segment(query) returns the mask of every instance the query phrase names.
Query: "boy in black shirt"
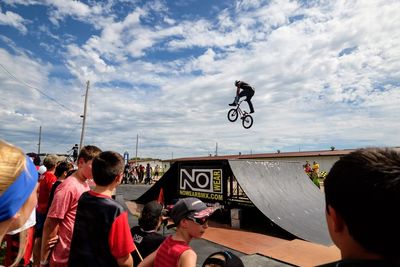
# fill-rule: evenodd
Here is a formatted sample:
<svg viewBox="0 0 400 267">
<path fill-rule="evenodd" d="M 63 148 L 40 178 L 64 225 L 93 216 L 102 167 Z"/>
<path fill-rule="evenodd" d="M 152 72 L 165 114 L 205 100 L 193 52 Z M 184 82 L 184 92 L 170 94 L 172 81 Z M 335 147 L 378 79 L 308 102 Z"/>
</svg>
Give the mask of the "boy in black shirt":
<svg viewBox="0 0 400 267">
<path fill-rule="evenodd" d="M 143 209 L 140 217 L 138 221 L 140 226 L 131 227 L 131 232 L 137 251 L 132 252 L 131 254 L 134 260 L 134 266 L 137 267 L 141 260 L 137 252 L 139 252 L 142 258 L 144 258 L 150 254 L 158 248 L 163 241 L 164 241 L 165 237 L 156 232 L 159 230 L 163 220 L 162 216 L 163 206 L 156 201 L 151 201 L 145 205 Z"/>
<path fill-rule="evenodd" d="M 135 250 L 134 244 L 129 230 L 128 215 L 121 204 L 112 199 L 112 193 L 117 186 L 121 183 L 123 177 L 124 163 L 124 159 L 120 154 L 110 151 L 104 151 L 93 159 L 92 168 L 93 179 L 96 185 L 93 190 L 83 193 L 79 200 L 76 215 L 69 259 L 68 266 L 75 267 L 86 267 L 90 266 L 105 267 L 119 266 L 130 267 L 134 264 L 130 253 Z"/>
</svg>

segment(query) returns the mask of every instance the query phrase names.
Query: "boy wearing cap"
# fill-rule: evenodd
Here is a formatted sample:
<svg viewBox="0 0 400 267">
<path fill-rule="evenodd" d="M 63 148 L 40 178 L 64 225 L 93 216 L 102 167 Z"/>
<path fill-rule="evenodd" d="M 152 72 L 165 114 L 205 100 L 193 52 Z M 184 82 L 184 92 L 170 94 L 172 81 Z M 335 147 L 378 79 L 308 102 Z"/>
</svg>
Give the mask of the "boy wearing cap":
<svg viewBox="0 0 400 267">
<path fill-rule="evenodd" d="M 179 200 L 172 209 L 170 216 L 177 228 L 175 234 L 167 238 L 155 252 L 146 257 L 139 267 L 145 267 L 149 266 L 160 267 L 196 267 L 197 255 L 189 245 L 190 241 L 194 238 L 200 238 L 208 227 L 207 221 L 209 216 L 214 212 L 214 209 L 206 206 L 202 201 L 196 198 L 185 198 Z"/>
<path fill-rule="evenodd" d="M 112 199 L 112 193 L 121 182 L 123 177 L 124 163 L 124 159 L 120 154 L 110 151 L 106 151 L 101 153 L 93 159 L 92 168 L 93 178 L 96 185 L 93 190 L 83 193 L 79 200 L 76 215 L 75 223 L 72 238 L 68 266 L 75 267 L 99 266 L 110 267 L 117 266 L 132 267 L 133 261 L 130 252 L 135 250 L 128 223 L 128 216 L 127 212 L 120 203 Z"/>
</svg>

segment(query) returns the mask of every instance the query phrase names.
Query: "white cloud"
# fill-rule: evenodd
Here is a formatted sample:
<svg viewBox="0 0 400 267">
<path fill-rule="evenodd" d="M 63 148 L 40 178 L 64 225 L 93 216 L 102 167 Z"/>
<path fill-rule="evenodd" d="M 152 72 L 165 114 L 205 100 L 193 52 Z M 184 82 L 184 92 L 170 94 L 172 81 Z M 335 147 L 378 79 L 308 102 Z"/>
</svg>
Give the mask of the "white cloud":
<svg viewBox="0 0 400 267">
<path fill-rule="evenodd" d="M 15 28 L 23 34 L 25 34 L 27 33 L 27 29 L 25 25 L 24 24 L 28 23 L 28 21 L 24 19 L 19 15 L 18 14 L 11 11 L 5 11 L 3 14 L 0 8 L 0 25 L 5 25 L 10 26 Z"/>
<path fill-rule="evenodd" d="M 160 0 L 155 7 L 137 5 L 126 17 L 117 19 L 108 5 L 92 7 L 51 1 L 53 18 L 58 22 L 66 17 L 91 23 L 101 33 L 90 36 L 83 44 L 69 43 L 63 59 L 76 81 L 68 83 L 49 74 L 54 67 L 24 53 L 17 56 L 1 50 L 0 59 L 6 58 L 5 64 L 15 64 L 14 73 L 25 73 L 28 68 L 27 81 L 41 88 L 54 88 L 53 94 L 78 114 L 57 114 L 64 109 L 49 101 L 52 116 L 47 123 L 43 106 L 33 113 L 32 108 L 22 109 L 15 103 L 1 99 L 5 106 L 0 116 L 21 124 L 1 133 L 18 132 L 22 125 L 28 125 L 24 130 L 32 135 L 40 122 L 47 129 L 56 124 L 64 141 L 63 147 L 79 138 L 79 116 L 83 103 L 81 96 L 85 81 L 90 79 L 89 112 L 86 142 L 99 144 L 102 148 L 133 152 L 137 133 L 140 137 L 140 155 L 168 158 L 173 151 L 174 157 L 212 154 L 218 141 L 221 153 L 254 153 L 281 150 L 330 148 L 331 144 L 338 148 L 372 145 L 398 145 L 400 85 L 400 43 L 400 19 L 396 12 L 400 7 L 399 1 L 354 1 L 314 2 L 308 6 L 296 1 L 239 1 L 235 7 L 223 9 L 215 18 L 178 19 Z M 256 109 L 254 126 L 249 130 L 243 130 L 239 122 L 231 123 L 226 120 L 227 104 L 232 101 L 235 89 L 232 82 L 237 79 L 246 81 L 257 87 L 253 101 Z M 28 90 L 0 71 L 0 82 L 3 88 L 19 87 L 16 91 L 8 90 L 8 97 L 19 100 Z M 40 95 L 31 96 L 33 105 L 40 105 Z M 160 53 L 166 59 L 146 58 L 153 53 Z M 178 58 L 168 57 L 170 52 L 184 55 Z M 192 54 L 185 54 L 192 50 L 196 51 Z"/>
</svg>

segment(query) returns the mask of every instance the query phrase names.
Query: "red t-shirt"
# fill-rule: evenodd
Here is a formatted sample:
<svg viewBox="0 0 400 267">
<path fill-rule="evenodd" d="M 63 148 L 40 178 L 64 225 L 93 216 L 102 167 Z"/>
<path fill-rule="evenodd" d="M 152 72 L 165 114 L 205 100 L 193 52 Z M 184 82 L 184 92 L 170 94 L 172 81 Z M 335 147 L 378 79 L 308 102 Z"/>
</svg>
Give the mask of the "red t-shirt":
<svg viewBox="0 0 400 267">
<path fill-rule="evenodd" d="M 57 178 L 54 174 L 50 172 L 46 172 L 45 174 L 44 172 L 43 178 L 40 180 L 39 189 L 38 203 L 37 210 L 38 213 L 44 214 L 46 213 L 49 199 L 50 192 L 53 184 L 54 184 L 57 179 Z"/>
<path fill-rule="evenodd" d="M 62 183 L 56 189 L 53 201 L 51 205 L 47 216 L 51 218 L 61 219 L 58 232 L 59 239 L 52 252 L 50 260 L 50 265 L 55 266 L 67 266 L 72 235 L 78 201 L 81 195 L 90 189 L 86 182 L 81 181 L 73 175 L 71 175 Z"/>
<path fill-rule="evenodd" d="M 187 243 L 183 241 L 179 241 L 172 239 L 172 236 L 169 236 L 160 246 L 156 254 L 156 255 L 154 263 L 154 267 L 176 267 L 178 264 L 181 254 L 185 251 L 191 249 L 191 248 Z"/>
</svg>

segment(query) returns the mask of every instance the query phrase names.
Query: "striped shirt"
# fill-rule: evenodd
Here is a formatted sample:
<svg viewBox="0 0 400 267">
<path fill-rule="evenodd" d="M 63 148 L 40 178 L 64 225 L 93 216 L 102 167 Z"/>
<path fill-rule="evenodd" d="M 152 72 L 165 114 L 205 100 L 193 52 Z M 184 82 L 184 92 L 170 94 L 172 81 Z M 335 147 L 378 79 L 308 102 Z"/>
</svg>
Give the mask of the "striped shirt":
<svg viewBox="0 0 400 267">
<path fill-rule="evenodd" d="M 181 254 L 185 251 L 191 249 L 191 248 L 187 243 L 183 241 L 179 241 L 172 239 L 172 236 L 169 236 L 160 246 L 157 252 L 154 263 L 154 267 L 177 267 Z"/>
</svg>

